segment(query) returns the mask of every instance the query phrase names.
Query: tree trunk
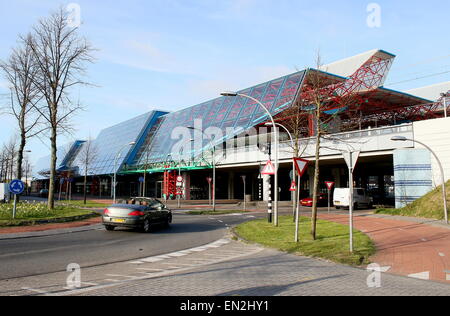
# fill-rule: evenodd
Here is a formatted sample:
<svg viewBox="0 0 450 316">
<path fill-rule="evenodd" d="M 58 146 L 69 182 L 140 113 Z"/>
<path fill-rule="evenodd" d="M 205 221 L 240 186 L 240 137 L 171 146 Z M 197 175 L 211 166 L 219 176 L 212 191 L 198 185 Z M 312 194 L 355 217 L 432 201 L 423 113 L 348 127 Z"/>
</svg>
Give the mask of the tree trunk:
<svg viewBox="0 0 450 316">
<path fill-rule="evenodd" d="M 57 150 L 57 146 L 56 142 L 57 138 L 57 133 L 56 128 L 52 128 L 51 135 L 51 158 L 50 173 L 49 186 L 48 207 L 51 210 L 55 209 L 54 208 L 54 198 L 55 184 L 56 172 Z"/>
<path fill-rule="evenodd" d="M 84 180 L 84 205 L 88 204 L 87 203 L 87 173 L 85 173 Z"/>
<path fill-rule="evenodd" d="M 319 189 L 320 167 L 320 134 L 318 134 L 316 138 L 317 146 L 316 144 L 315 166 L 314 186 L 313 189 L 313 199 L 312 220 L 312 228 L 311 233 L 314 241 L 316 239 L 317 217 L 317 209 Z"/>
</svg>

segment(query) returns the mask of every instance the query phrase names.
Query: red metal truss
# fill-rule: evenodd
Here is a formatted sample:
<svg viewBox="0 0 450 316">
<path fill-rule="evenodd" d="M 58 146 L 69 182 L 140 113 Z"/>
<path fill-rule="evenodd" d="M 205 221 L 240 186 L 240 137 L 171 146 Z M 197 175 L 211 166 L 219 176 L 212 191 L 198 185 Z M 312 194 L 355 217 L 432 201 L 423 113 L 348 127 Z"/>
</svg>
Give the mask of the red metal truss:
<svg viewBox="0 0 450 316">
<path fill-rule="evenodd" d="M 317 102 L 322 104 L 321 112 L 324 121 L 330 122 L 335 118 L 339 117 L 341 131 L 353 130 L 357 127 L 392 125 L 404 121 L 415 121 L 441 117 L 443 112 L 443 100 L 436 103 L 427 103 L 423 99 L 387 89 L 381 88 L 393 62 L 393 57 L 375 54 L 352 75 L 348 79 L 340 78 L 324 72 L 312 69 L 308 73 L 297 100 L 294 106 L 300 107 L 304 113 L 299 115 L 298 111 L 287 111 L 277 117 L 278 121 L 292 120 L 295 116 L 306 116 L 304 120 L 305 127 L 309 129 L 309 137 L 315 134 L 315 126 L 313 117 Z"/>
<path fill-rule="evenodd" d="M 163 185 L 163 193 L 168 199 L 176 196 L 177 192 L 176 180 L 177 176 L 176 172 L 172 170 L 167 170 L 164 172 Z M 170 168 L 170 166 L 166 166 L 166 170 Z"/>
</svg>

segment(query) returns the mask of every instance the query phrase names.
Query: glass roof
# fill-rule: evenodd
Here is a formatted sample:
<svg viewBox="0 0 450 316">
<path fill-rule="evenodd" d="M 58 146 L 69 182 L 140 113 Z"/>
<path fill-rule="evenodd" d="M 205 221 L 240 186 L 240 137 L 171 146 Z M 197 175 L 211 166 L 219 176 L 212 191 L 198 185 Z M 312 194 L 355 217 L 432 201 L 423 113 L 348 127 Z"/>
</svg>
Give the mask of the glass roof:
<svg viewBox="0 0 450 316">
<path fill-rule="evenodd" d="M 179 140 L 171 137 L 172 131 L 178 127 L 185 127 L 194 126 L 194 120 L 202 119 L 202 129 L 205 130 L 209 127 L 216 127 L 221 129 L 225 138 L 217 141 L 216 145 L 241 133 L 244 131 L 261 123 L 268 119 L 266 112 L 255 102 L 247 98 L 241 97 L 221 97 L 180 111 L 166 115 L 160 118 L 148 135 L 145 141 L 145 145 L 139 152 L 134 161 L 133 165 L 140 166 L 149 163 L 165 162 L 172 153 L 172 149 Z M 238 92 L 249 95 L 259 100 L 268 108 L 272 115 L 276 115 L 290 106 L 296 96 L 305 75 L 306 71 L 302 71 L 280 78 L 243 90 Z M 227 128 L 233 128 L 234 132 L 231 134 Z"/>
<path fill-rule="evenodd" d="M 96 159 L 91 164 L 89 172 L 98 175 L 113 174 L 115 159 L 121 149 L 123 149 L 117 162 L 116 169 L 120 168 L 131 151 L 133 146 L 125 146 L 130 143 L 137 141 L 144 128 L 148 123 L 150 118 L 154 112 L 150 112 L 101 131 L 98 137 L 92 142 L 96 152 Z M 80 166 L 80 174 L 84 174 L 84 168 Z"/>
</svg>

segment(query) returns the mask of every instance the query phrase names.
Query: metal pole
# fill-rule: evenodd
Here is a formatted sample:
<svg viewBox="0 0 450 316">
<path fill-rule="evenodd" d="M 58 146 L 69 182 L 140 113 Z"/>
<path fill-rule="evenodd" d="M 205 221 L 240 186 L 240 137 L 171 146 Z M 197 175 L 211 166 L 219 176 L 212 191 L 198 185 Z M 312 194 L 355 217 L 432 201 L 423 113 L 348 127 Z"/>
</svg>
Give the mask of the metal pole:
<svg viewBox="0 0 450 316">
<path fill-rule="evenodd" d="M 300 207 L 300 194 L 301 188 L 300 190 L 301 182 L 301 178 L 299 174 L 298 176 L 298 185 L 296 195 L 296 199 L 297 207 L 296 205 L 295 223 L 296 228 L 295 229 L 295 242 L 298 243 L 299 241 L 299 225 Z"/>
<path fill-rule="evenodd" d="M 272 209 L 272 192 L 271 183 L 269 183 L 269 192 L 268 209 L 268 222 L 271 223 L 273 222 Z"/>
<path fill-rule="evenodd" d="M 295 150 L 295 145 L 292 134 L 290 132 L 285 126 L 279 123 L 276 123 L 276 126 L 278 126 L 282 128 L 286 131 L 290 138 L 291 144 L 293 151 Z M 295 192 L 293 192 L 294 197 L 293 200 L 293 214 L 295 217 L 296 207 L 296 203 L 300 202 L 295 199 L 296 194 L 296 190 Z M 292 180 L 295 181 L 295 176 L 296 172 L 295 165 L 295 161 L 293 161 L 293 175 Z"/>
<path fill-rule="evenodd" d="M 331 198 L 331 191 L 332 190 L 328 189 L 328 213 L 330 213 L 331 209 L 331 200 L 330 202 Z"/>
<path fill-rule="evenodd" d="M 246 179 L 245 175 L 243 179 L 244 185 L 243 191 L 244 195 L 244 213 L 246 210 Z"/>
<path fill-rule="evenodd" d="M 13 219 L 17 218 L 16 217 L 16 213 L 17 201 L 17 196 L 18 195 L 14 194 L 14 198 L 13 211 Z"/>
<path fill-rule="evenodd" d="M 350 252 L 353 253 L 353 217 L 354 205 L 353 201 L 354 197 L 353 186 L 353 168 L 349 166 L 349 187 L 350 191 L 349 196 L 349 213 L 350 239 Z M 353 165 L 352 153 L 351 155 L 350 153 L 350 164 Z"/>
<path fill-rule="evenodd" d="M 216 210 L 216 163 L 215 159 L 216 151 L 215 147 L 213 147 L 213 185 L 212 189 L 213 207 L 213 212 L 217 211 Z"/>
<path fill-rule="evenodd" d="M 247 95 L 239 93 L 236 95 L 243 97 L 251 99 L 262 107 L 270 118 L 273 125 L 273 129 L 274 129 L 273 133 L 275 138 L 275 175 L 274 184 L 275 188 L 274 205 L 274 226 L 278 226 L 278 206 L 279 190 L 278 181 L 279 159 L 279 139 L 278 129 L 276 128 L 276 124 L 274 119 L 268 108 L 257 99 Z"/>
<path fill-rule="evenodd" d="M 437 162 L 440 169 L 442 181 L 442 194 L 443 196 L 445 220 L 448 225 L 449 223 L 448 214 L 448 210 L 446 194 L 445 177 L 444 170 L 441 162 L 437 155 L 430 147 L 423 143 L 419 141 L 410 139 L 410 141 L 416 142 L 417 143 L 423 146 L 430 151 L 435 158 Z"/>
</svg>

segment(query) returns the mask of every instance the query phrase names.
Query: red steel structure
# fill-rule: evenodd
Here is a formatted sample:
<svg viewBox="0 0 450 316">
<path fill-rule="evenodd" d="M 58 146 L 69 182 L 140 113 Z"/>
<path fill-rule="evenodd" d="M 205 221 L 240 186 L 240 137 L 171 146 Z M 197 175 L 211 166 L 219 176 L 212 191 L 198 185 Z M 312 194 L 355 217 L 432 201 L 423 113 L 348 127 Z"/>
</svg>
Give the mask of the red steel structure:
<svg viewBox="0 0 450 316">
<path fill-rule="evenodd" d="M 432 104 L 421 98 L 384 88 L 383 85 L 391 67 L 395 56 L 382 52 L 377 52 L 348 78 L 341 77 L 316 69 L 309 69 L 296 101 L 292 107 L 300 107 L 301 111 L 286 111 L 277 116 L 277 121 L 282 122 L 290 119 L 296 115 L 304 116 L 305 128 L 308 132 L 306 136 L 313 136 L 315 132 L 315 118 L 316 104 L 320 104 L 321 108 L 322 125 L 338 125 L 341 132 L 365 128 L 369 126 L 375 127 L 398 124 L 402 122 L 426 120 L 443 116 L 443 99 Z"/>
<path fill-rule="evenodd" d="M 177 195 L 177 189 L 176 182 L 177 174 L 176 172 L 172 170 L 167 170 L 170 169 L 170 166 L 165 166 L 166 171 L 164 172 L 163 185 L 163 193 L 166 197 L 168 199 Z"/>
</svg>

